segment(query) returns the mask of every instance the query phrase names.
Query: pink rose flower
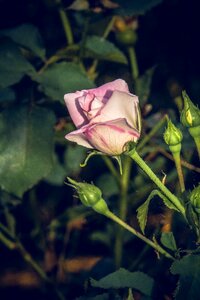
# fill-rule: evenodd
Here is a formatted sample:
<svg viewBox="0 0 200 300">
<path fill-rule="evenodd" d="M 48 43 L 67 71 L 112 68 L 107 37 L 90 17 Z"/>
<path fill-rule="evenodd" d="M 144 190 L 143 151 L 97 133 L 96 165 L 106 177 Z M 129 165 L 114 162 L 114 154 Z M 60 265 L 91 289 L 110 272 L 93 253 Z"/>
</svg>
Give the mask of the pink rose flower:
<svg viewBox="0 0 200 300">
<path fill-rule="evenodd" d="M 119 155 L 125 151 L 125 146 L 127 142 L 132 141 L 137 142 L 140 136 L 140 117 L 138 97 L 130 93 L 126 82 L 120 78 L 114 81 L 103 85 L 97 88 L 93 89 L 78 91 L 74 93 L 69 93 L 64 96 L 65 102 L 71 117 L 77 129 L 74 131 L 66 135 L 65 138 L 78 144 L 86 147 L 96 149 L 109 155 Z"/>
</svg>

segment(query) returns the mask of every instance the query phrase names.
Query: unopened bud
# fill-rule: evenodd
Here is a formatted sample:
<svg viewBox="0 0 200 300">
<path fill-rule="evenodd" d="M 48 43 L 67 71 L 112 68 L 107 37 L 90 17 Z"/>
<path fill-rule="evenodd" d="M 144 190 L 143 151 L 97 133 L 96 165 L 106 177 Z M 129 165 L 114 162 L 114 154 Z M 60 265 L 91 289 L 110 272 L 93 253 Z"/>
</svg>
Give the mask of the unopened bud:
<svg viewBox="0 0 200 300">
<path fill-rule="evenodd" d="M 171 121 L 172 120 L 168 120 L 167 127 L 164 133 L 164 137 L 163 135 L 166 144 L 169 146 L 171 153 L 180 152 L 181 148 L 181 144 L 182 138 L 183 138 L 182 133 Z"/>
<path fill-rule="evenodd" d="M 200 183 L 198 186 L 194 188 L 190 194 L 190 200 L 194 210 L 199 214 L 200 212 Z"/>
<path fill-rule="evenodd" d="M 181 121 L 183 125 L 189 128 L 194 127 L 200 126 L 200 111 L 198 107 L 193 104 L 193 103 L 187 94 L 186 91 L 183 91 L 182 93 L 184 101 L 184 107 L 181 113 Z"/>
<path fill-rule="evenodd" d="M 105 201 L 102 197 L 102 193 L 100 189 L 94 185 L 92 184 L 84 183 L 80 182 L 76 182 L 76 181 L 68 177 L 67 176 L 68 182 L 69 180 L 71 186 L 74 187 L 77 192 L 78 196 L 81 201 L 85 206 L 90 207 L 99 213 L 105 215 L 109 210 L 107 205 Z"/>
</svg>

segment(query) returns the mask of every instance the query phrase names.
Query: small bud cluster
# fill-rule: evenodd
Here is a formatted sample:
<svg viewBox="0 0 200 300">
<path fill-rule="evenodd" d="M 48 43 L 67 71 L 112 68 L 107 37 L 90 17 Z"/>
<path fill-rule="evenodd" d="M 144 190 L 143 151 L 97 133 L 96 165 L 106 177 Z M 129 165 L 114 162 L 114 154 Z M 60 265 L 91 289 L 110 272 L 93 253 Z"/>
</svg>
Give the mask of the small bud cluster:
<svg viewBox="0 0 200 300">
<path fill-rule="evenodd" d="M 182 94 L 184 102 L 184 107 L 181 113 L 180 119 L 183 126 L 187 127 L 189 131 L 189 132 L 194 139 L 197 146 L 198 151 L 200 146 L 199 144 L 200 134 L 200 109 L 192 103 L 191 99 L 189 97 L 185 91 L 183 91 Z M 168 121 L 168 125 L 166 130 L 164 134 L 164 139 L 166 143 L 169 147 L 172 153 L 173 153 L 177 152 L 181 150 L 181 142 L 183 137 L 181 132 L 169 119 Z"/>
</svg>

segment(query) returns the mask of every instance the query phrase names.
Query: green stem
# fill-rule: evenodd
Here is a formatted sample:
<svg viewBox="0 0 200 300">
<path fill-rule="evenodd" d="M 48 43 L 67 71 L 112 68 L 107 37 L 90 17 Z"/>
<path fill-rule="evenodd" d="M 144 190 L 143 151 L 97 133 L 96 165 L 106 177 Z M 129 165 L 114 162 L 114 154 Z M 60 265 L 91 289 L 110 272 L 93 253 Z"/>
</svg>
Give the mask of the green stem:
<svg viewBox="0 0 200 300">
<path fill-rule="evenodd" d="M 119 216 L 121 220 L 125 221 L 127 216 L 127 210 L 128 206 L 127 195 L 128 190 L 129 182 L 131 167 L 131 160 L 129 157 L 125 157 L 125 158 L 123 166 L 123 172 L 121 177 L 120 186 L 120 199 Z M 114 250 L 115 248 L 115 260 L 116 268 L 120 267 L 123 254 L 123 229 L 121 226 L 117 231 Z"/>
<path fill-rule="evenodd" d="M 0 240 L 7 248 L 11 250 L 15 249 L 15 243 L 14 243 L 9 239 L 1 232 L 0 233 Z"/>
<path fill-rule="evenodd" d="M 159 252 L 168 258 L 175 260 L 173 256 L 170 254 L 164 249 L 159 245 L 156 243 L 155 243 L 141 234 L 141 233 L 137 231 L 133 228 L 131 227 L 118 217 L 111 212 L 109 212 L 111 211 L 107 212 L 106 216 L 114 221 L 137 237 L 142 240 L 147 244 L 153 248 L 158 252 Z"/>
<path fill-rule="evenodd" d="M 59 13 L 60 17 L 63 27 L 65 34 L 68 44 L 68 45 L 72 45 L 74 43 L 73 38 L 72 29 L 71 31 L 71 26 L 66 13 L 63 8 L 59 8 Z"/>
<path fill-rule="evenodd" d="M 132 77 L 134 81 L 138 78 L 139 74 L 138 66 L 137 61 L 135 50 L 133 46 L 129 46 L 131 47 L 128 47 L 128 51 L 130 62 L 132 74 Z"/>
<path fill-rule="evenodd" d="M 47 276 L 45 272 L 43 270 L 34 260 L 21 243 L 22 242 L 16 241 L 16 248 L 19 252 L 23 258 L 36 272 L 41 278 L 47 282 L 50 282 L 50 280 Z"/>
<path fill-rule="evenodd" d="M 116 17 L 114 16 L 113 16 L 107 26 L 102 36 L 105 40 L 106 39 L 110 33 L 111 29 L 112 30 Z"/>
<path fill-rule="evenodd" d="M 173 194 L 171 192 L 160 180 L 145 162 L 139 155 L 135 149 L 131 151 L 126 154 L 131 157 L 139 166 L 149 177 L 157 186 L 163 193 L 163 194 L 167 196 L 167 197 L 182 214 L 185 218 L 185 209 L 178 198 Z"/>
<path fill-rule="evenodd" d="M 113 16 L 107 26 L 102 36 L 103 39 L 106 39 L 108 36 L 113 27 L 113 25 L 115 21 L 115 16 Z M 96 71 L 99 61 L 98 59 L 95 59 L 93 62 L 91 67 L 89 68 L 88 73 L 89 77 L 91 77 L 91 79 L 94 75 Z"/>
<path fill-rule="evenodd" d="M 165 123 L 167 119 L 167 115 L 164 115 L 152 129 L 148 134 L 145 134 L 145 136 L 141 141 L 137 147 L 137 150 L 140 151 L 149 141 L 155 134 Z"/>
<path fill-rule="evenodd" d="M 185 190 L 185 186 L 183 173 L 182 169 L 180 156 L 180 152 L 172 152 L 172 153 L 176 167 L 178 175 L 179 181 L 180 186 L 182 194 Z"/>
</svg>

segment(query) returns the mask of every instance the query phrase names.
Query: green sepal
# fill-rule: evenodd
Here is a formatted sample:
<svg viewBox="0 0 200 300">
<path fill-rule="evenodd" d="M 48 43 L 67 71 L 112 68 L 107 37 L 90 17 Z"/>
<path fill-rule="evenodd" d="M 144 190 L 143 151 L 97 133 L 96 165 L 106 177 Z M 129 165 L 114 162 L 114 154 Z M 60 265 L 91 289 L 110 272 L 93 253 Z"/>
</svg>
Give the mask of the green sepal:
<svg viewBox="0 0 200 300">
<path fill-rule="evenodd" d="M 85 167 L 87 164 L 90 158 L 94 156 L 95 155 L 105 155 L 101 152 L 99 152 L 95 150 L 94 150 L 90 152 L 89 152 L 83 163 L 80 164 L 80 167 Z"/>
<path fill-rule="evenodd" d="M 124 174 L 123 173 L 123 170 L 122 165 L 121 156 L 113 156 L 114 159 L 116 159 L 119 167 L 120 175 Z"/>
<path fill-rule="evenodd" d="M 87 164 L 90 158 L 96 155 L 106 156 L 105 155 L 107 154 L 94 150 L 90 152 L 85 159 L 83 163 L 80 164 L 80 167 L 85 167 Z M 122 168 L 121 156 L 117 156 L 117 155 L 115 156 L 110 156 L 115 159 L 116 159 L 119 167 L 120 175 L 122 175 L 123 171 L 122 173 L 123 169 Z"/>
</svg>

